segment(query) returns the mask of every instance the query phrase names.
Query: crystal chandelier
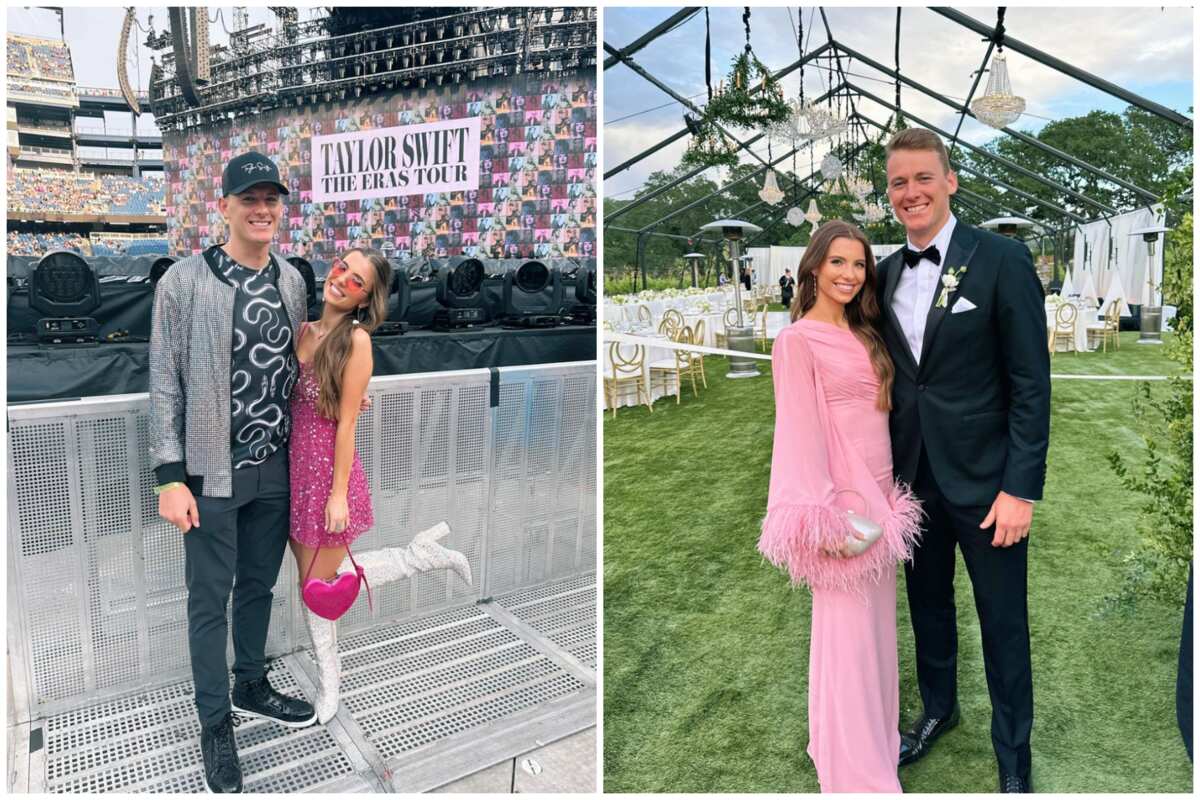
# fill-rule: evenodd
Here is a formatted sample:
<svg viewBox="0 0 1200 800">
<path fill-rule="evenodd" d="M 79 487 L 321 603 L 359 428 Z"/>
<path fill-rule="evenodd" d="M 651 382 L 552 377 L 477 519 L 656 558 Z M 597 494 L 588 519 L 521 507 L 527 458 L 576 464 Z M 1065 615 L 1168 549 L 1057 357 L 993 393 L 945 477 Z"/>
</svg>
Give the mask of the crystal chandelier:
<svg viewBox="0 0 1200 800">
<path fill-rule="evenodd" d="M 809 105 L 805 112 L 814 140 L 818 139 L 835 137 L 844 133 L 848 128 L 848 121 L 839 117 L 829 108 L 818 107 Z"/>
<path fill-rule="evenodd" d="M 843 164 L 834 153 L 830 152 L 823 159 L 820 166 L 820 170 L 824 178 L 829 181 L 835 181 L 842 175 L 843 169 Z"/>
<path fill-rule="evenodd" d="M 771 205 L 776 205 L 784 199 L 785 193 L 779 189 L 776 180 L 774 170 L 768 169 L 765 176 L 763 188 L 757 193 L 761 200 Z"/>
<path fill-rule="evenodd" d="M 886 217 L 886 211 L 879 203 L 867 203 L 863 202 L 861 213 L 854 214 L 855 219 L 864 224 L 871 224 L 880 222 Z"/>
<path fill-rule="evenodd" d="M 842 179 L 847 193 L 858 199 L 860 203 L 864 201 L 865 197 L 871 193 L 873 189 L 872 184 L 865 179 L 853 174 L 843 174 Z"/>
<path fill-rule="evenodd" d="M 814 230 L 823 217 L 817 205 L 815 198 L 809 200 L 810 201 L 807 212 L 804 216 L 806 220 L 812 223 Z"/>
<path fill-rule="evenodd" d="M 793 99 L 787 103 L 791 112 L 787 118 L 780 122 L 774 124 L 767 129 L 768 134 L 776 138 L 791 142 L 793 146 L 808 141 L 815 141 L 840 135 L 848 129 L 848 121 L 838 117 L 828 109 Z"/>
<path fill-rule="evenodd" d="M 787 213 L 786 217 L 787 223 L 795 227 L 798 227 L 804 223 L 806 219 L 804 211 L 798 207 L 791 207 Z"/>
<path fill-rule="evenodd" d="M 1005 58 L 1002 52 L 998 51 L 991 61 L 988 83 L 984 94 L 972 102 L 970 106 L 972 112 L 979 120 L 992 127 L 999 129 L 1012 124 L 1017 120 L 1025 109 L 1025 100 L 1013 94 Z"/>
</svg>

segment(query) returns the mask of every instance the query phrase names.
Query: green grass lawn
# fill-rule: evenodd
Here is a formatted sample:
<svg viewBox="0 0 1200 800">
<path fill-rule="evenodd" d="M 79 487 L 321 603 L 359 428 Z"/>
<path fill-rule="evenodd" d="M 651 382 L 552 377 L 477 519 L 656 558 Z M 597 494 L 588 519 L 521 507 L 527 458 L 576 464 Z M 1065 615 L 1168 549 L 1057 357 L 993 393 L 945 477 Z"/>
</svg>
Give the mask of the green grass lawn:
<svg viewBox="0 0 1200 800">
<path fill-rule="evenodd" d="M 1120 350 L 1114 350 L 1110 342 L 1109 352 L 1056 353 L 1051 360 L 1051 370 L 1053 374 L 1128 375 L 1181 375 L 1181 365 L 1167 358 L 1164 353 L 1164 346 L 1156 345 L 1136 344 L 1140 334 L 1133 332 L 1121 332 Z M 1163 341 L 1170 341 L 1173 334 L 1165 333 Z"/>
<path fill-rule="evenodd" d="M 763 378 L 726 380 L 724 359 L 708 358 L 708 389 L 676 406 L 673 397 L 658 401 L 653 415 L 643 407 L 624 409 L 604 422 L 604 790 L 610 792 L 813 792 L 820 790 L 807 754 L 806 685 L 810 597 L 763 560 L 754 549 L 767 494 L 774 414 L 769 364 L 760 361 Z M 1120 487 L 1103 457 L 1109 449 L 1139 447 L 1140 440 L 1127 421 L 1136 383 L 1062 380 L 1053 385 L 1052 435 L 1045 500 L 1037 506 L 1030 542 L 1030 607 L 1035 696 L 1033 781 L 1038 792 L 1191 792 L 1193 771 L 1177 731 L 1174 700 L 1181 613 L 1145 602 L 1132 615 L 1096 618 L 1102 597 L 1119 585 L 1119 557 L 1134 529 L 1137 501 Z M 939 741 L 930 755 L 899 773 L 907 792 L 995 792 L 996 768 L 990 740 L 990 713 L 976 615 L 961 555 L 956 584 L 959 612 L 961 725 Z M 1056 355 L 1054 372 L 1164 374 L 1175 370 L 1156 347 L 1133 345 L 1136 334 L 1126 334 L 1119 356 Z M 900 571 L 898 610 L 902 723 L 919 713 L 911 629 Z"/>
</svg>

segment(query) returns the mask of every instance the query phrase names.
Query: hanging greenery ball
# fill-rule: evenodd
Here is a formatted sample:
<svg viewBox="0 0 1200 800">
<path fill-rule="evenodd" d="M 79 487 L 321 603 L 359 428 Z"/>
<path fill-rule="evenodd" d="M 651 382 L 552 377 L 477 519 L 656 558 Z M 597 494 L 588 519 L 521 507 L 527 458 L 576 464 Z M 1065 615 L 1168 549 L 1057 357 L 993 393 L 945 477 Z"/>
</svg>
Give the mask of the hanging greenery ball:
<svg viewBox="0 0 1200 800">
<path fill-rule="evenodd" d="M 707 105 L 705 112 L 707 119 L 744 128 L 762 128 L 786 120 L 790 114 L 790 108 L 784 100 L 783 89 L 767 67 L 751 52 L 744 52 L 735 57 L 729 76 Z M 752 93 L 749 88 L 761 81 L 761 87 Z"/>
<path fill-rule="evenodd" d="M 698 130 L 693 135 L 681 160 L 684 165 L 692 167 L 735 166 L 739 163 L 738 147 L 705 118 L 697 123 Z"/>
</svg>

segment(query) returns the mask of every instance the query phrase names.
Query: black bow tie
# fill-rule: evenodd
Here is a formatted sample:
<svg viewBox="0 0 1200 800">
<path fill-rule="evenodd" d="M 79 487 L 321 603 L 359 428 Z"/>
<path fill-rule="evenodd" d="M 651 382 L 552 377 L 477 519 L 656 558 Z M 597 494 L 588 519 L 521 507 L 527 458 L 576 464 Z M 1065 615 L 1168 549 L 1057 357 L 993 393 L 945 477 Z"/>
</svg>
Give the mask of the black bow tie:
<svg viewBox="0 0 1200 800">
<path fill-rule="evenodd" d="M 903 250 L 903 257 L 905 264 L 908 268 L 913 268 L 923 259 L 928 259 L 934 263 L 940 265 L 941 255 L 936 246 L 930 245 L 925 250 L 918 252 L 906 247 Z"/>
</svg>

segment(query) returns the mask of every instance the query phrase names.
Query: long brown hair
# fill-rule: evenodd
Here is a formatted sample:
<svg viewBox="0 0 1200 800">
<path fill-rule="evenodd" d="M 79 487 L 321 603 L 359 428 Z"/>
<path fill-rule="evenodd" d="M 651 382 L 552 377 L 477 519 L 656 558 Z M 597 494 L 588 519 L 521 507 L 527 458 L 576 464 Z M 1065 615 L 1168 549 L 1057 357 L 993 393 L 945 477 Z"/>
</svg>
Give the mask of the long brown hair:
<svg viewBox="0 0 1200 800">
<path fill-rule="evenodd" d="M 313 359 L 313 370 L 319 386 L 317 409 L 322 416 L 331 419 L 338 419 L 343 375 L 350 358 L 353 330 L 357 326 L 371 333 L 387 318 L 387 302 L 391 286 L 391 265 L 380 251 L 369 248 L 356 247 L 346 251 L 345 255 L 358 253 L 365 257 L 374 269 L 374 280 L 368 295 L 367 305 L 344 315 L 331 330 L 327 332 L 318 344 Z"/>
<path fill-rule="evenodd" d="M 891 392 L 894 379 L 894 366 L 881 336 L 876 328 L 880 315 L 877 293 L 877 275 L 875 261 L 868 238 L 859 227 L 841 220 L 829 220 L 815 231 L 803 255 L 796 276 L 798 295 L 791 308 L 791 321 L 797 320 L 815 305 L 817 297 L 816 273 L 825 260 L 834 239 L 843 238 L 855 240 L 862 245 L 865 255 L 866 266 L 864 282 L 859 292 L 845 307 L 845 314 L 851 330 L 865 346 L 880 384 L 877 408 L 887 412 L 891 407 Z"/>
</svg>

